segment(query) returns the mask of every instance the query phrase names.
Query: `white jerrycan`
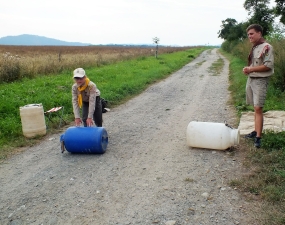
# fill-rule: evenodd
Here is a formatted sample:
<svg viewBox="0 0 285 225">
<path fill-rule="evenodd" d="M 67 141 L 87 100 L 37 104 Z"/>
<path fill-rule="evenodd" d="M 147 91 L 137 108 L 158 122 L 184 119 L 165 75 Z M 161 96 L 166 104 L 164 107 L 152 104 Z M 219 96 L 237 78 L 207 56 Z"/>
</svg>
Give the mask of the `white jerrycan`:
<svg viewBox="0 0 285 225">
<path fill-rule="evenodd" d="M 239 139 L 240 135 L 238 129 L 234 129 L 224 123 L 202 122 L 191 121 L 188 125 L 187 130 L 187 142 L 188 146 L 192 147 L 203 148 L 209 149 L 224 150 L 234 145 L 239 144 Z"/>
<path fill-rule="evenodd" d="M 34 137 L 38 135 L 45 135 L 46 133 L 46 127 L 44 113 L 43 107 L 41 103 L 39 104 L 31 104 L 20 107 L 20 114 L 21 118 L 23 135 L 28 138 L 30 138 Z"/>
</svg>

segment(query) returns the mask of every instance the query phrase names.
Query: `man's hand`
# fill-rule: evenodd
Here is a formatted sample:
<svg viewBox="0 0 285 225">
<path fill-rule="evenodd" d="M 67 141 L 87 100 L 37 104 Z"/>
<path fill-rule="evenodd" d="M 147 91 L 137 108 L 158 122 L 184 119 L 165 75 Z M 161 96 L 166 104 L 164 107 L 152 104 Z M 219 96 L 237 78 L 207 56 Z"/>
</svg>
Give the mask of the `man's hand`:
<svg viewBox="0 0 285 225">
<path fill-rule="evenodd" d="M 245 67 L 243 68 L 243 72 L 246 76 L 247 75 L 252 72 L 251 69 L 251 67 Z"/>
<path fill-rule="evenodd" d="M 88 127 L 91 127 L 93 124 L 93 119 L 91 118 L 87 118 L 86 122 Z"/>
<path fill-rule="evenodd" d="M 75 124 L 76 126 L 80 126 L 82 122 L 81 118 L 75 118 Z"/>
</svg>

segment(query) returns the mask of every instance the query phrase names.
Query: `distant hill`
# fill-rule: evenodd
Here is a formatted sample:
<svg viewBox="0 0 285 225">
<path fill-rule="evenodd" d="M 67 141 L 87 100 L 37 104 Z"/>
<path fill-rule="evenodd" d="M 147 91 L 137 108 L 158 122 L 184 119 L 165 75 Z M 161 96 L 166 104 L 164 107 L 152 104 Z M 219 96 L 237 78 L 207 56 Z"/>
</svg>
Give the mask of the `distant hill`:
<svg viewBox="0 0 285 225">
<path fill-rule="evenodd" d="M 42 36 L 35 35 L 23 34 L 24 35 L 12 36 L 8 36 L 0 38 L 0 45 L 20 45 L 39 46 L 85 46 L 92 45 L 87 43 L 73 42 L 68 42 Z"/>
</svg>

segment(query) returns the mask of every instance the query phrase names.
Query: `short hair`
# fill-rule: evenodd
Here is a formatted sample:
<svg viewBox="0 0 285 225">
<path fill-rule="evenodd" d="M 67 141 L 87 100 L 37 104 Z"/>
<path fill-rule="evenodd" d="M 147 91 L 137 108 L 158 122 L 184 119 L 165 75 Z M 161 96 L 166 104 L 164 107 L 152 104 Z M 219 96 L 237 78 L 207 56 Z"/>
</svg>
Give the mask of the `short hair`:
<svg viewBox="0 0 285 225">
<path fill-rule="evenodd" d="M 257 32 L 261 32 L 261 35 L 263 33 L 263 29 L 261 25 L 257 24 L 252 24 L 249 26 L 248 27 L 246 30 L 247 32 L 251 29 L 253 29 Z"/>
</svg>

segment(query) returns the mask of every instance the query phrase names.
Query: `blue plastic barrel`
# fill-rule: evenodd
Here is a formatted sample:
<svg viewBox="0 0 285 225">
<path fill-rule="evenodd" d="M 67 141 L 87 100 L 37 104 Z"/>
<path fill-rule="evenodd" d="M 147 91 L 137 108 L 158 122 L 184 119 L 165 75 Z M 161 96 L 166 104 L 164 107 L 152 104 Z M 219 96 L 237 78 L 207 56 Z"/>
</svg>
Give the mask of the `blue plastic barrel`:
<svg viewBox="0 0 285 225">
<path fill-rule="evenodd" d="M 61 135 L 60 139 L 62 146 L 62 152 L 64 151 L 64 147 L 68 152 L 75 153 L 96 153 L 100 154 L 105 153 L 108 143 L 108 135 L 106 129 L 103 127 L 69 127 L 64 134 Z"/>
</svg>

